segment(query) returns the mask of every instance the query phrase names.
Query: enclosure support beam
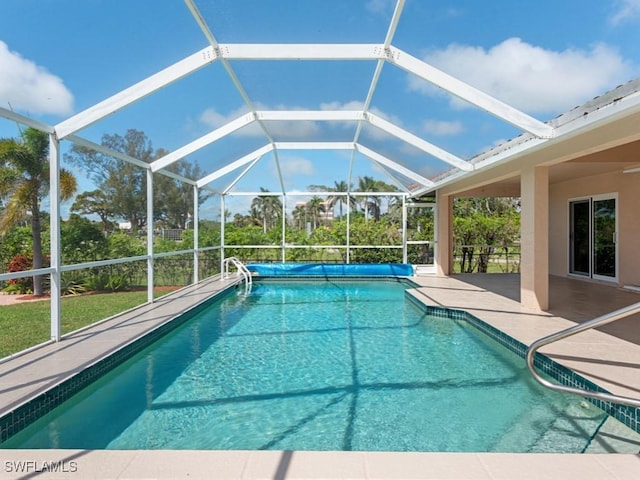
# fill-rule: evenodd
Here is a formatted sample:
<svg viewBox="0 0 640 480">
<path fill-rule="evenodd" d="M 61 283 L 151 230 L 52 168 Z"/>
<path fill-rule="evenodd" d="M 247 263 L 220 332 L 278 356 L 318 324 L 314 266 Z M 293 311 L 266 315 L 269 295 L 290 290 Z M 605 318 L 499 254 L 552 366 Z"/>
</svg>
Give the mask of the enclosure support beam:
<svg viewBox="0 0 640 480">
<path fill-rule="evenodd" d="M 193 284 L 197 284 L 199 281 L 199 251 L 198 253 L 199 245 L 199 189 L 195 184 L 193 187 L 193 214 L 192 218 L 193 230 L 193 246 L 194 250 L 193 257 L 194 266 L 193 273 Z M 221 222 L 225 220 L 223 211 Z"/>
<path fill-rule="evenodd" d="M 162 88 L 215 61 L 217 57 L 212 47 L 207 47 L 195 53 L 136 84 L 71 117 L 55 126 L 60 140 L 84 128 Z"/>
<path fill-rule="evenodd" d="M 384 46 L 379 44 L 254 44 L 233 44 L 229 43 L 217 44 L 205 25 L 201 26 L 212 45 L 217 45 L 217 52 L 223 60 L 290 60 L 294 61 L 301 60 L 327 61 L 350 60 L 377 60 L 384 57 Z"/>
<path fill-rule="evenodd" d="M 281 249 L 281 257 L 282 263 L 286 263 L 286 203 L 287 197 L 283 191 L 282 200 L 282 220 L 281 224 L 282 228 Z"/>
<path fill-rule="evenodd" d="M 256 118 L 260 120 L 277 121 L 360 121 L 365 119 L 362 111 L 358 110 L 293 110 L 289 111 L 285 110 L 259 110 L 255 112 Z"/>
<path fill-rule="evenodd" d="M 370 149 L 357 143 L 354 149 L 375 162 L 388 167 L 409 178 L 425 186 L 432 186 L 434 182 L 406 168 Z"/>
<path fill-rule="evenodd" d="M 146 172 L 147 188 L 147 217 L 146 221 L 147 227 L 147 296 L 147 302 L 153 303 L 154 281 L 154 262 L 153 255 L 154 251 L 153 246 L 153 220 L 154 216 L 153 201 L 153 174 L 149 168 Z"/>
<path fill-rule="evenodd" d="M 225 223 L 224 219 L 225 205 L 225 196 L 223 193 L 220 197 L 220 207 L 221 215 L 222 219 L 220 223 L 220 265 L 219 263 L 221 281 L 223 278 L 223 266 L 225 255 L 225 248 L 224 250 L 225 242 L 224 240 L 225 236 Z"/>
<path fill-rule="evenodd" d="M 403 258 L 402 262 L 406 264 L 408 259 L 407 250 L 407 214 L 406 195 L 402 195 L 402 236 L 403 254 Z"/>
<path fill-rule="evenodd" d="M 253 122 L 255 119 L 252 114 L 245 114 L 214 130 L 156 160 L 151 163 L 151 169 L 155 172 L 172 164 L 186 157 L 190 154 L 205 147 L 210 144 L 228 135 Z"/>
<path fill-rule="evenodd" d="M 385 52 L 390 46 L 397 27 L 404 6 L 404 0 L 398 0 L 387 32 L 383 46 Z M 363 107 L 363 112 L 367 112 L 370 106 L 385 62 L 383 58 L 379 58 L 373 76 Z M 353 141 L 355 144 L 359 141 L 362 129 L 362 122 L 360 121 L 357 126 Z"/>
<path fill-rule="evenodd" d="M 148 163 L 120 152 L 116 151 L 104 146 L 90 141 L 76 135 L 69 135 L 66 139 L 76 144 L 104 154 L 124 161 L 132 164 L 144 169 L 148 169 L 151 167 Z"/>
<path fill-rule="evenodd" d="M 207 176 L 201 179 L 197 183 L 197 187 L 202 187 L 215 180 L 243 166 L 244 165 L 253 161 L 257 158 L 259 158 L 273 150 L 272 144 L 268 144 L 221 168 Z"/>
<path fill-rule="evenodd" d="M 387 61 L 447 91 L 453 95 L 485 111 L 522 130 L 530 133 L 540 138 L 552 138 L 554 134 L 554 128 L 506 104 L 487 94 L 401 50 L 392 47 L 388 50 Z"/>
<path fill-rule="evenodd" d="M 61 261 L 60 205 L 60 144 L 54 133 L 49 134 L 50 198 L 50 265 L 53 270 L 50 276 L 50 308 L 51 330 L 51 340 L 58 342 L 61 337 L 61 273 L 60 271 Z"/>
<path fill-rule="evenodd" d="M 47 133 L 53 133 L 54 129 L 53 127 L 38 121 L 22 115 L 6 108 L 0 107 L 0 117 L 13 121 L 19 124 L 25 125 Z"/>
<path fill-rule="evenodd" d="M 466 161 L 430 143 L 391 123 L 372 113 L 366 113 L 367 120 L 370 124 L 375 126 L 421 150 L 428 154 L 433 156 L 463 171 L 472 171 L 475 167 Z"/>
<path fill-rule="evenodd" d="M 346 215 L 347 219 L 346 228 L 346 263 L 349 264 L 350 262 L 350 222 L 351 218 L 350 215 L 352 198 L 351 196 L 350 187 L 348 188 L 347 203 L 347 210 Z M 350 180 L 347 185 L 351 185 Z"/>
</svg>

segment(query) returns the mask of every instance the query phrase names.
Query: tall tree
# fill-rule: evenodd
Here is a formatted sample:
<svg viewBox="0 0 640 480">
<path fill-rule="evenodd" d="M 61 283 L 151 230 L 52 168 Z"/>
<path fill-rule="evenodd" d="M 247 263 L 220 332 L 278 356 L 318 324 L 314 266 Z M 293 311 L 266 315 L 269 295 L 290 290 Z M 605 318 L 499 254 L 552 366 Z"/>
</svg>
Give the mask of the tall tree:
<svg viewBox="0 0 640 480">
<path fill-rule="evenodd" d="M 461 271 L 471 273 L 475 268 L 479 272 L 486 273 L 490 256 L 497 246 L 506 248 L 519 240 L 520 228 L 519 199 L 511 197 L 474 197 L 472 198 L 456 198 L 454 202 L 454 221 L 453 230 L 456 247 L 460 249 L 462 256 L 460 263 Z"/>
<path fill-rule="evenodd" d="M 251 208 L 252 214 L 258 214 L 262 220 L 263 227 L 263 231 L 266 235 L 268 229 L 274 225 L 276 220 L 280 218 L 282 213 L 282 204 L 278 196 L 270 195 L 260 195 L 252 200 Z M 260 192 L 267 193 L 270 191 L 260 186 Z"/>
<path fill-rule="evenodd" d="M 101 220 L 103 233 L 111 230 L 112 224 L 111 220 L 114 216 L 113 208 L 109 199 L 102 190 L 92 190 L 94 191 L 83 192 L 78 195 L 71 207 L 71 211 L 80 213 L 86 215 L 97 215 Z"/>
<path fill-rule="evenodd" d="M 306 210 L 312 220 L 314 230 L 316 229 L 320 222 L 321 215 L 326 211 L 325 205 L 325 201 L 321 198 L 317 196 L 313 196 L 306 204 Z"/>
<path fill-rule="evenodd" d="M 292 212 L 292 216 L 294 220 L 294 225 L 299 229 L 304 229 L 306 217 L 306 208 L 302 205 L 296 205 Z"/>
<path fill-rule="evenodd" d="M 388 184 L 381 180 L 376 180 L 376 187 L 375 191 L 380 192 L 395 192 L 399 189 L 394 185 Z M 386 201 L 387 205 L 386 211 L 389 212 L 393 204 L 397 202 L 398 197 L 393 195 L 386 195 L 383 197 Z M 378 209 L 376 219 L 378 221 L 381 213 L 381 203 L 378 199 L 377 205 Z M 376 197 L 379 199 L 380 197 Z"/>
<path fill-rule="evenodd" d="M 64 157 L 69 163 L 80 167 L 87 172 L 90 178 L 109 200 L 114 216 L 124 219 L 130 222 L 134 231 L 150 223 L 146 217 L 146 194 L 147 186 L 145 169 L 131 163 L 79 145 L 74 145 L 70 153 Z M 193 213 L 193 192 L 191 186 L 162 174 L 156 174 L 154 178 L 154 220 L 161 219 L 173 227 L 184 227 L 186 218 Z M 104 135 L 101 143 L 110 149 L 147 163 L 163 156 L 168 152 L 162 149 L 154 150 L 151 142 L 142 131 L 131 129 L 123 135 Z M 199 175 L 199 168 L 183 161 L 178 161 L 164 169 L 192 180 Z M 199 199 L 200 205 L 207 197 L 203 193 Z"/>
<path fill-rule="evenodd" d="M 376 181 L 371 177 L 366 176 L 358 178 L 358 192 L 369 193 L 377 191 L 378 185 Z M 365 221 L 369 221 L 369 213 L 372 208 L 374 209 L 374 215 L 376 211 L 379 219 L 379 210 L 377 210 L 378 201 L 377 197 L 369 195 L 364 196 L 364 205 Z"/>
<path fill-rule="evenodd" d="M 71 164 L 82 168 L 96 185 L 110 200 L 115 216 L 129 221 L 133 230 L 137 230 L 146 224 L 146 174 L 144 169 L 125 160 L 119 159 L 80 145 L 74 145 L 69 153 L 65 155 L 65 159 Z M 143 132 L 137 130 L 129 129 L 124 136 L 105 134 L 102 138 L 101 144 L 110 149 L 148 163 L 154 159 L 154 151 L 151 143 Z"/>
<path fill-rule="evenodd" d="M 41 235 L 42 231 L 40 206 L 41 200 L 49 195 L 49 172 L 50 168 L 49 157 L 49 135 L 33 128 L 27 128 L 19 139 L 5 138 L 0 141 L 0 197 L 7 199 L 7 204 L 0 217 L 0 235 L 5 234 L 8 229 L 30 213 L 31 217 L 33 268 L 38 269 L 44 266 Z M 75 178 L 68 170 L 60 169 L 60 199 L 66 200 L 72 197 L 78 186 Z M 43 296 L 42 277 L 37 275 L 34 279 L 34 295 Z"/>
<path fill-rule="evenodd" d="M 343 216 L 343 205 L 351 204 L 349 206 L 353 206 L 354 201 L 353 197 L 342 195 L 330 195 L 327 200 L 330 204 L 332 209 L 337 203 L 339 206 L 339 215 L 341 219 Z M 330 190 L 337 193 L 346 193 L 351 190 L 352 186 L 348 185 L 346 181 L 342 180 L 343 181 L 334 181 L 334 186 Z"/>
<path fill-rule="evenodd" d="M 192 218 L 194 210 L 193 191 L 193 185 L 159 173 L 154 175 L 154 220 L 161 220 L 170 228 L 186 228 L 190 218 Z M 199 166 L 183 160 L 179 160 L 163 169 L 191 180 L 198 180 L 202 175 Z M 200 205 L 210 197 L 212 193 L 207 193 L 202 189 L 198 190 L 198 205 Z M 159 158 L 168 153 L 159 148 L 154 156 Z"/>
</svg>

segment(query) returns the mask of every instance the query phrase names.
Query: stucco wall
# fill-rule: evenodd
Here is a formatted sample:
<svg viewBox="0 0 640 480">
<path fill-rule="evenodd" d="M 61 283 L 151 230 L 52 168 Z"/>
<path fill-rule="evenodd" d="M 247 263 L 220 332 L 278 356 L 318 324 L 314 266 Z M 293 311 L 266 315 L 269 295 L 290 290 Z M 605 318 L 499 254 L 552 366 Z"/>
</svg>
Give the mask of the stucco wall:
<svg viewBox="0 0 640 480">
<path fill-rule="evenodd" d="M 618 247 L 619 259 L 618 284 L 623 285 L 640 285 L 640 173 L 627 174 L 619 173 L 588 177 L 550 185 L 549 192 L 549 264 L 549 274 L 567 276 L 569 267 L 568 253 L 569 249 L 568 232 L 568 200 L 574 198 L 613 193 L 618 193 Z"/>
</svg>

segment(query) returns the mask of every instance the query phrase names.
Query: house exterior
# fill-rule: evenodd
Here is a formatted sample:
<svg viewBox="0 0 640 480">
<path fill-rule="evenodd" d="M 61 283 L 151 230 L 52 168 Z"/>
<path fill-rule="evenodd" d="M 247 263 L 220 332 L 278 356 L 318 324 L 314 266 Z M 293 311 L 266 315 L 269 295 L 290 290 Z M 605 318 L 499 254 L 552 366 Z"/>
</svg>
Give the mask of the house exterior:
<svg viewBox="0 0 640 480">
<path fill-rule="evenodd" d="M 477 196 L 520 196 L 522 205 L 521 218 L 521 302 L 524 306 L 544 310 L 549 309 L 549 275 L 577 278 L 632 289 L 640 284 L 640 189 L 640 78 L 619 87 L 549 122 L 555 129 L 555 137 L 539 143 L 532 137 L 522 136 L 499 146 L 472 161 L 481 169 L 444 180 L 436 192 L 438 213 L 437 254 L 438 273 L 445 275 L 452 273 L 452 205 L 454 197 Z"/>
</svg>

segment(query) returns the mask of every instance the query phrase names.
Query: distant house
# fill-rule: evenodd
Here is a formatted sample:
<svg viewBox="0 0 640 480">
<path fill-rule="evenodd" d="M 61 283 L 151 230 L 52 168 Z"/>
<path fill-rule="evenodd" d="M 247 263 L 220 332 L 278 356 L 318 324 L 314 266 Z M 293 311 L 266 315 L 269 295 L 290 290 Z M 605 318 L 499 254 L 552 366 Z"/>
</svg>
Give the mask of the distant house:
<svg viewBox="0 0 640 480">
<path fill-rule="evenodd" d="M 330 222 L 334 220 L 334 213 L 332 205 L 330 201 L 324 201 L 320 204 L 323 208 L 323 211 L 319 212 L 318 220 L 322 222 Z M 297 202 L 295 207 L 300 207 L 306 209 L 307 203 L 309 202 Z"/>
</svg>

